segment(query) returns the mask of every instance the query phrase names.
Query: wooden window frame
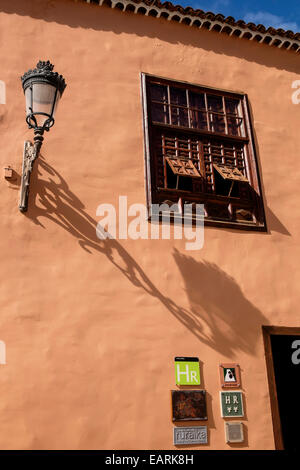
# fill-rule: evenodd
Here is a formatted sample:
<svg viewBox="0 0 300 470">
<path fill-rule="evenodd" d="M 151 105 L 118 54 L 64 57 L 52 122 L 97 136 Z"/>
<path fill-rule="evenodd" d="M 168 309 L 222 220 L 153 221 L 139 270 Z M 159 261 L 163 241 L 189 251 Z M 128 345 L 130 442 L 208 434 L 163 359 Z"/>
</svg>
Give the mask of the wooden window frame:
<svg viewBox="0 0 300 470">
<path fill-rule="evenodd" d="M 279 409 L 275 376 L 273 357 L 271 343 L 271 335 L 279 335 L 300 336 L 300 327 L 265 326 L 262 326 L 263 339 L 264 343 L 266 364 L 267 369 L 267 373 L 269 388 L 269 393 L 271 409 L 273 428 L 275 447 L 276 450 L 284 450 L 284 446 L 283 439 Z"/>
<path fill-rule="evenodd" d="M 143 111 L 145 162 L 145 180 L 148 217 L 151 218 L 151 206 L 156 203 L 160 204 L 166 200 L 171 200 L 174 204 L 180 199 L 188 203 L 194 202 L 205 205 L 228 209 L 228 217 L 224 218 L 212 215 L 205 216 L 204 221 L 205 225 L 260 231 L 267 231 L 255 146 L 247 94 L 239 92 L 234 92 L 172 80 L 148 74 L 141 73 L 141 87 Z M 157 184 L 156 169 L 157 162 L 154 152 L 154 132 L 158 128 L 167 135 L 182 136 L 187 139 L 189 135 L 191 140 L 197 137 L 201 146 L 205 139 L 212 138 L 210 146 L 218 145 L 223 148 L 223 154 L 225 159 L 225 143 L 232 146 L 235 157 L 230 156 L 227 158 L 236 159 L 239 152 L 244 163 L 244 170 L 249 181 L 249 188 L 253 195 L 250 203 L 245 199 L 238 197 L 216 194 L 208 194 L 203 191 L 199 193 L 171 188 L 161 187 Z M 168 100 L 166 105 L 169 109 L 169 122 L 171 122 L 171 114 L 170 87 L 182 88 L 191 92 L 203 93 L 207 102 L 207 95 L 223 96 L 223 110 L 226 110 L 224 98 L 239 100 L 239 106 L 244 110 L 237 115 L 244 120 L 244 136 L 213 132 L 209 130 L 191 128 L 159 122 L 151 122 L 149 83 L 154 83 L 159 85 L 168 86 Z M 250 205 L 253 216 L 251 221 L 238 220 L 236 214 L 250 211 Z M 199 173 L 203 175 L 204 157 L 204 151 L 201 147 L 198 152 L 199 156 Z M 186 104 L 188 122 L 190 123 L 190 109 Z M 227 130 L 227 115 L 225 114 L 225 125 Z M 181 107 L 177 103 L 174 107 Z M 243 147 L 238 147 L 239 143 Z"/>
</svg>

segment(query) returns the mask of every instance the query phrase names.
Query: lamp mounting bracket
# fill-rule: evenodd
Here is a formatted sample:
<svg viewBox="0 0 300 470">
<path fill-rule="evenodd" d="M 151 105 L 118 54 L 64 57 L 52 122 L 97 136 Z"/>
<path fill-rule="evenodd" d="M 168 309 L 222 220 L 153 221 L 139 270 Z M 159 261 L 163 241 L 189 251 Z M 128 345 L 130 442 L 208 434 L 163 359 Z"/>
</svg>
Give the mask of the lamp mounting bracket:
<svg viewBox="0 0 300 470">
<path fill-rule="evenodd" d="M 28 202 L 30 179 L 33 168 L 34 163 L 37 158 L 38 157 L 41 145 L 41 141 L 37 142 L 37 141 L 33 144 L 29 141 L 25 141 L 24 144 L 23 162 L 22 169 L 21 190 L 20 195 L 20 199 L 19 210 L 23 213 L 27 211 L 28 206 Z"/>
</svg>

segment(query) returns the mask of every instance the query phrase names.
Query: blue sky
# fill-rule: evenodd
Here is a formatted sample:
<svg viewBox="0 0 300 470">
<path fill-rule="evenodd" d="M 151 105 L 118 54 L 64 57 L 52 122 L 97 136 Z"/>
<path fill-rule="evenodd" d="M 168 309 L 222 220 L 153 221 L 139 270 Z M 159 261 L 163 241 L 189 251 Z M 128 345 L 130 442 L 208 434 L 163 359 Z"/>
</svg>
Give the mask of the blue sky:
<svg viewBox="0 0 300 470">
<path fill-rule="evenodd" d="M 295 32 L 300 32 L 300 0 L 182 0 L 176 1 L 172 0 L 175 5 L 177 3 L 183 6 L 191 6 L 196 9 L 198 8 L 207 11 L 211 11 L 214 13 L 221 13 L 226 16 L 232 16 L 236 19 L 242 19 L 247 22 L 259 23 L 263 24 L 267 27 L 272 26 L 276 28 L 282 28 L 286 30 L 290 29 Z"/>
</svg>

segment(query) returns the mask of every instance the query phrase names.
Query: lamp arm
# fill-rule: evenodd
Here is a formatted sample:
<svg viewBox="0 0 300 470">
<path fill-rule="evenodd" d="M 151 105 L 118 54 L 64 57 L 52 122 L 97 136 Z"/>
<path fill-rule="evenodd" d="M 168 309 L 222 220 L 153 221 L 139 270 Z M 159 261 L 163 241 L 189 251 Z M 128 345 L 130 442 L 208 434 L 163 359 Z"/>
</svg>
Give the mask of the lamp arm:
<svg viewBox="0 0 300 470">
<path fill-rule="evenodd" d="M 34 162 L 38 158 L 42 144 L 43 140 L 43 129 L 37 127 L 35 130 L 34 144 L 27 140 L 24 144 L 24 149 L 22 171 L 21 186 L 20 197 L 19 210 L 23 213 L 27 211 L 28 205 L 29 188 L 30 184 L 30 179 L 33 168 Z"/>
</svg>

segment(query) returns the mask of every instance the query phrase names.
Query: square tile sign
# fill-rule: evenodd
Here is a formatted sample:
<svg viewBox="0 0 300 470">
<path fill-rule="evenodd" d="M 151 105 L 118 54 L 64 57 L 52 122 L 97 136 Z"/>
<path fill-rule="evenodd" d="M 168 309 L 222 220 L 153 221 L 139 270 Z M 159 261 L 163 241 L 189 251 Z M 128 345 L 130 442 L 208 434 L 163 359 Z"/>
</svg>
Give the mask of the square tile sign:
<svg viewBox="0 0 300 470">
<path fill-rule="evenodd" d="M 206 394 L 206 390 L 171 390 L 172 406 L 172 421 L 182 421 L 207 420 Z"/>
<path fill-rule="evenodd" d="M 175 365 L 176 385 L 200 385 L 200 374 L 199 359 L 195 357 L 175 357 Z"/>
<path fill-rule="evenodd" d="M 238 364 L 230 363 L 231 364 L 225 363 L 227 364 L 220 364 L 219 368 L 220 372 L 220 374 L 221 384 L 222 388 L 236 388 L 240 387 L 240 368 Z"/>
<path fill-rule="evenodd" d="M 207 444 L 207 426 L 198 426 L 196 427 L 177 427 L 173 428 L 173 441 L 174 445 L 178 445 L 199 444 Z"/>
<path fill-rule="evenodd" d="M 221 416 L 225 418 L 230 417 L 230 418 L 235 417 L 243 417 L 244 415 L 242 395 L 242 392 L 238 391 L 222 391 L 220 394 Z"/>
<path fill-rule="evenodd" d="M 244 441 L 243 425 L 242 422 L 232 421 L 229 421 L 225 422 L 225 428 L 226 442 L 229 443 L 239 443 Z"/>
</svg>

